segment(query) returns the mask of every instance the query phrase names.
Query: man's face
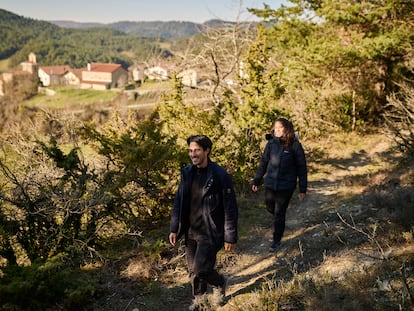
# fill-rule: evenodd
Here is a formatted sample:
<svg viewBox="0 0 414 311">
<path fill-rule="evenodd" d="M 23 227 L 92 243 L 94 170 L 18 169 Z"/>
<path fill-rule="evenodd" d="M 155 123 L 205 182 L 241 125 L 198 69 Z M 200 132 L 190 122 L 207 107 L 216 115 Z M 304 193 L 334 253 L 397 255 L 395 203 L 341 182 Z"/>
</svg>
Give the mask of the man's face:
<svg viewBox="0 0 414 311">
<path fill-rule="evenodd" d="M 207 166 L 208 162 L 208 154 L 210 150 L 208 148 L 205 150 L 199 145 L 195 142 L 191 142 L 189 145 L 189 155 L 192 162 L 195 165 L 202 168 Z"/>
</svg>

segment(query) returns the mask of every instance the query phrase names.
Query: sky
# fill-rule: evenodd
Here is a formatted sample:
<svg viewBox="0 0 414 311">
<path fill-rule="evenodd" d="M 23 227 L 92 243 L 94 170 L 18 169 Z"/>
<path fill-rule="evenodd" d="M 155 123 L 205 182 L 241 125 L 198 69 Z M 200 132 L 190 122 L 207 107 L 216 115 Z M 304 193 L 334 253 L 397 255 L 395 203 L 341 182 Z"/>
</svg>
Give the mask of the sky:
<svg viewBox="0 0 414 311">
<path fill-rule="evenodd" d="M 246 8 L 263 8 L 263 3 L 265 3 L 273 9 L 279 8 L 282 3 L 287 4 L 289 0 L 0 0 L 0 8 L 25 17 L 46 21 L 57 20 L 61 20 L 81 22 L 92 22 L 109 23 L 121 21 L 186 21 L 200 23 L 213 19 L 220 19 L 230 21 L 251 21 L 255 18 L 247 12 Z"/>
</svg>

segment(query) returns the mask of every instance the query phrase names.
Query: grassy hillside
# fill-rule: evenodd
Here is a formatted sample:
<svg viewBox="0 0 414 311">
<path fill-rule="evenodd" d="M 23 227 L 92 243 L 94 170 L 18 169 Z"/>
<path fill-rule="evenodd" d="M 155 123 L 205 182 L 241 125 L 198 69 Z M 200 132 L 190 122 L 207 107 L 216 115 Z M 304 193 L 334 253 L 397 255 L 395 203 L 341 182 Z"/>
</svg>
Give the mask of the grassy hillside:
<svg viewBox="0 0 414 311">
<path fill-rule="evenodd" d="M 119 92 L 112 90 L 107 90 L 103 92 L 95 90 L 83 90 L 78 88 L 64 87 L 57 87 L 48 89 L 53 92 L 53 95 L 40 94 L 24 102 L 24 105 L 28 107 L 34 107 L 46 109 L 59 109 L 71 107 L 72 108 L 76 107 L 81 108 L 81 107 L 89 104 L 110 102 L 118 96 Z"/>
<path fill-rule="evenodd" d="M 3 59 L 5 60 L 1 60 L 0 63 L 0 72 L 2 71 L 6 71 L 9 67 L 9 60 L 7 59 Z"/>
</svg>

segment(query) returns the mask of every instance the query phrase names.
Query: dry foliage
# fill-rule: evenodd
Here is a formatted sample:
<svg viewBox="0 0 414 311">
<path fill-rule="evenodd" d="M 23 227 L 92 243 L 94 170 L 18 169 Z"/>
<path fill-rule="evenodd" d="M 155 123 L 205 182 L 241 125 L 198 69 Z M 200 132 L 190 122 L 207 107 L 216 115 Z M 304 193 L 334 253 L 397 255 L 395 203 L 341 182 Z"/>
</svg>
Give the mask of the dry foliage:
<svg viewBox="0 0 414 311">
<path fill-rule="evenodd" d="M 388 104 L 386 108 L 385 119 L 389 129 L 394 137 L 396 142 L 400 149 L 404 151 L 408 154 L 413 154 L 414 148 L 414 89 L 411 85 L 405 84 L 401 84 L 399 93 L 394 93 L 388 96 Z"/>
</svg>

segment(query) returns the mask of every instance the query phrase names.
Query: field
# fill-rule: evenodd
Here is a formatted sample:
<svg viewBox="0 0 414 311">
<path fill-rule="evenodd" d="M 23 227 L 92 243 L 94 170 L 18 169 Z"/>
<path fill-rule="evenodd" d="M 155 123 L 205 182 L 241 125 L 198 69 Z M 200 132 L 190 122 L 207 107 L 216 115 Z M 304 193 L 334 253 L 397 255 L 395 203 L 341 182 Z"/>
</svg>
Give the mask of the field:
<svg viewBox="0 0 414 311">
<path fill-rule="evenodd" d="M 9 60 L 7 59 L 3 59 L 5 60 L 0 60 L 0 72 L 6 71 L 8 68 Z"/>
</svg>

